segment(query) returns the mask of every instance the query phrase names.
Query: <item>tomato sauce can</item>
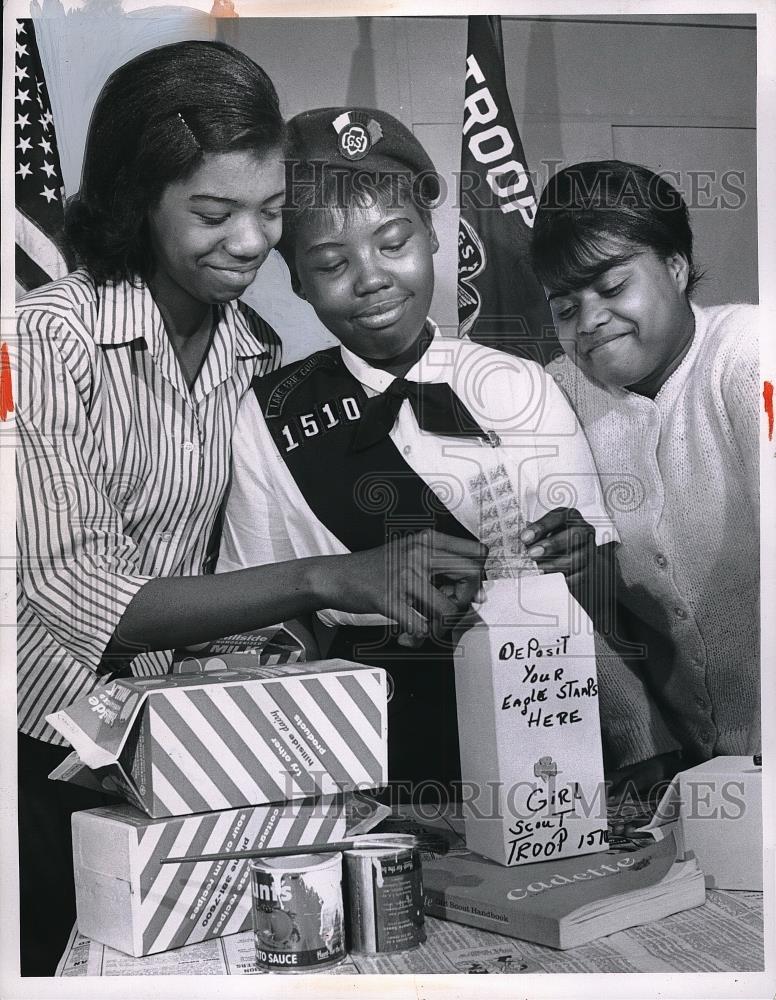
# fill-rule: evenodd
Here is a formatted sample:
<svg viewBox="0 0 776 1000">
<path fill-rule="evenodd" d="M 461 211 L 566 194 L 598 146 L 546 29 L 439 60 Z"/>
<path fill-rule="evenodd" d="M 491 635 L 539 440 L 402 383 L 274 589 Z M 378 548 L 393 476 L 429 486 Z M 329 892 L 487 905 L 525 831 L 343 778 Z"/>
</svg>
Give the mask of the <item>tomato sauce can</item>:
<svg viewBox="0 0 776 1000">
<path fill-rule="evenodd" d="M 251 862 L 252 911 L 257 963 L 260 971 L 313 973 L 338 964 L 345 956 L 345 942 L 342 885 L 342 854 L 320 854 L 258 859 Z"/>
<path fill-rule="evenodd" d="M 349 946 L 352 951 L 364 954 L 398 952 L 416 948 L 426 940 L 424 917 L 421 861 L 416 838 L 410 835 L 369 834 L 370 846 L 345 851 L 345 878 L 349 918 L 348 924 Z"/>
</svg>

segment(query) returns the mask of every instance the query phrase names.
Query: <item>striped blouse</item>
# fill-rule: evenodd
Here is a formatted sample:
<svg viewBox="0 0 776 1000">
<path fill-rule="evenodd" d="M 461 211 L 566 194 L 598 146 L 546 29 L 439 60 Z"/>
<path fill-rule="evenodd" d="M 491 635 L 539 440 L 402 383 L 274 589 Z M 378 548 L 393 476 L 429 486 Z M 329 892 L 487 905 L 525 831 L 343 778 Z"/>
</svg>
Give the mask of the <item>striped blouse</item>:
<svg viewBox="0 0 776 1000">
<path fill-rule="evenodd" d="M 45 721 L 45 716 L 87 693 L 99 684 L 98 666 L 119 621 L 135 593 L 152 577 L 201 574 L 205 568 L 208 546 L 229 480 L 232 433 L 239 402 L 254 376 L 278 367 L 282 347 L 275 332 L 242 301 L 221 305 L 211 345 L 192 390 L 188 389 L 159 311 L 147 287 L 118 283 L 98 286 L 81 270 L 28 294 L 17 304 L 18 336 L 15 358 L 18 500 L 18 721 L 21 732 L 58 745 L 66 742 Z M 167 672 L 170 652 L 145 652 L 133 659 L 132 671 L 143 676 Z"/>
</svg>

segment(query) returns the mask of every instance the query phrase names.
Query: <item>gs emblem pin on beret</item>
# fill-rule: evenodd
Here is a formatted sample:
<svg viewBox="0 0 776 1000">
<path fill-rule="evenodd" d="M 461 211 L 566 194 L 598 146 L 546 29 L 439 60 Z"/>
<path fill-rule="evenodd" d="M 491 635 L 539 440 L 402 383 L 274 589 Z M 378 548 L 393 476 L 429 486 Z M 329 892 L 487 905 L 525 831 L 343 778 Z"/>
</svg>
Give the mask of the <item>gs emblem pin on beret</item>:
<svg viewBox="0 0 776 1000">
<path fill-rule="evenodd" d="M 374 119 L 363 113 L 357 112 L 346 112 L 334 119 L 332 125 L 337 133 L 339 140 L 339 150 L 343 157 L 350 160 L 359 160 L 364 158 L 370 151 L 373 145 L 383 137 L 383 131 L 379 123 Z"/>
</svg>

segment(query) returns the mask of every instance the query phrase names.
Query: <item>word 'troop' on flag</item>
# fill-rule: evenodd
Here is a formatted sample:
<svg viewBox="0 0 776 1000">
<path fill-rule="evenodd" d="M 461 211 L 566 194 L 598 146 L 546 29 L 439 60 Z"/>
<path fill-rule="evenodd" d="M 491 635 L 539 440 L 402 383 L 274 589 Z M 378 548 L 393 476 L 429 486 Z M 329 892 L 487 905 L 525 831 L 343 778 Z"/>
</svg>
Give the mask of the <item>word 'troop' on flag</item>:
<svg viewBox="0 0 776 1000">
<path fill-rule="evenodd" d="M 507 89 L 499 17 L 470 16 L 468 28 L 460 184 L 460 211 L 458 245 L 458 304 L 459 334 L 480 343 L 545 364 L 560 352 L 545 292 L 533 273 L 529 259 L 529 244 L 537 203 L 522 143 L 516 126 Z"/>
</svg>

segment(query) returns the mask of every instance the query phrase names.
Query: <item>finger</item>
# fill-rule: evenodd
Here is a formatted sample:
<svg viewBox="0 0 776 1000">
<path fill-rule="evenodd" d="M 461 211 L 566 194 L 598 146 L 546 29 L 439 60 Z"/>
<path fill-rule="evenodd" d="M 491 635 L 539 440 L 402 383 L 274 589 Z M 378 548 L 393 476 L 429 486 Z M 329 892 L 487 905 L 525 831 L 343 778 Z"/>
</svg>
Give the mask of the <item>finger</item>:
<svg viewBox="0 0 776 1000">
<path fill-rule="evenodd" d="M 560 530 L 551 536 L 543 538 L 539 543 L 535 543 L 527 549 L 527 554 L 533 559 L 551 558 L 573 552 L 587 547 L 594 537 L 592 529 L 588 526 L 574 526 Z"/>
<path fill-rule="evenodd" d="M 579 512 L 573 508 L 555 508 L 534 522 L 528 522 L 520 535 L 522 541 L 528 544 L 543 538 L 568 525 L 570 521 L 581 519 Z"/>
<path fill-rule="evenodd" d="M 454 593 L 451 598 L 455 603 L 457 607 L 460 611 L 468 610 L 481 592 L 482 588 L 478 581 L 458 581 L 454 587 Z M 445 596 L 451 596 L 446 594 Z"/>
<path fill-rule="evenodd" d="M 395 621 L 399 635 L 412 639 L 417 638 L 421 642 L 430 634 L 430 626 L 427 618 L 423 615 L 413 606 L 413 602 L 404 596 L 394 598 L 389 602 L 390 617 Z"/>
<path fill-rule="evenodd" d="M 573 557 L 558 557 L 557 559 L 549 560 L 536 563 L 537 568 L 542 574 L 547 575 L 554 573 L 560 573 L 564 575 L 569 590 L 574 594 L 574 588 L 584 585 L 584 581 L 588 579 L 588 575 L 579 565 L 573 561 Z"/>
<path fill-rule="evenodd" d="M 451 598 L 460 610 L 464 610 L 470 606 L 474 598 L 481 588 L 480 585 L 472 581 L 460 581 L 455 584 L 453 597 Z"/>
<path fill-rule="evenodd" d="M 566 580 L 570 590 L 576 589 L 580 592 L 599 592 L 603 593 L 600 578 L 588 562 L 576 569 L 573 568 L 566 573 Z"/>
<path fill-rule="evenodd" d="M 585 519 L 576 508 L 556 508 L 535 522 L 529 522 L 521 532 L 520 537 L 523 542 L 528 545 L 567 529 L 576 528 L 583 531 L 595 532 L 593 528 Z"/>
<path fill-rule="evenodd" d="M 592 545 L 583 545 L 567 550 L 533 557 L 538 568 L 547 572 L 559 571 L 569 574 L 589 574 L 594 563 L 595 558 Z"/>
<path fill-rule="evenodd" d="M 409 604 L 420 611 L 428 619 L 436 625 L 445 626 L 459 615 L 459 610 L 455 603 L 443 594 L 426 578 L 416 573 L 407 578 L 406 593 Z"/>
<path fill-rule="evenodd" d="M 459 613 L 468 611 L 472 606 L 477 596 L 481 591 L 481 587 L 474 583 L 463 581 L 459 581 L 454 584 L 450 583 L 439 585 L 437 583 L 437 588 L 443 596 L 450 600 L 455 606 Z"/>
<path fill-rule="evenodd" d="M 481 577 L 484 570 L 484 560 L 466 558 L 460 555 L 444 554 L 434 554 L 427 560 L 427 568 L 435 575 L 441 576 L 453 581 L 460 579 L 471 579 Z M 422 565 L 414 567 L 422 569 Z"/>
<path fill-rule="evenodd" d="M 459 573 L 445 574 L 436 573 L 431 576 L 431 582 L 443 596 L 454 602 L 460 611 L 463 607 L 468 608 L 475 597 L 482 589 L 485 575 L 484 570 L 479 572 L 473 572 L 463 575 Z"/>
<path fill-rule="evenodd" d="M 401 544 L 393 549 L 392 562 L 396 570 L 403 571 L 418 572 L 423 575 L 437 577 L 443 576 L 445 584 L 469 579 L 481 582 L 483 578 L 485 561 L 488 551 L 487 547 L 471 540 L 455 538 L 428 530 L 404 539 Z M 440 546 L 433 547 L 440 539 L 445 543 Z M 434 583 L 439 584 L 440 580 L 435 578 Z"/>
<path fill-rule="evenodd" d="M 419 540 L 422 544 L 428 547 L 434 557 L 438 555 L 443 558 L 447 556 L 460 556 L 471 561 L 481 563 L 487 558 L 488 547 L 475 539 L 462 538 L 445 534 L 434 530 L 426 530 L 412 537 Z"/>
<path fill-rule="evenodd" d="M 440 582 L 435 579 L 434 584 L 443 595 L 455 603 L 459 610 L 468 609 L 471 605 L 484 603 L 486 594 L 482 581 L 470 580 L 460 580 L 453 582 Z"/>
<path fill-rule="evenodd" d="M 464 574 L 454 574 L 450 576 L 439 574 L 435 574 L 429 579 L 433 586 L 446 597 L 457 602 L 463 599 L 470 601 L 478 591 L 482 589 L 485 577 L 484 572 Z"/>
</svg>

